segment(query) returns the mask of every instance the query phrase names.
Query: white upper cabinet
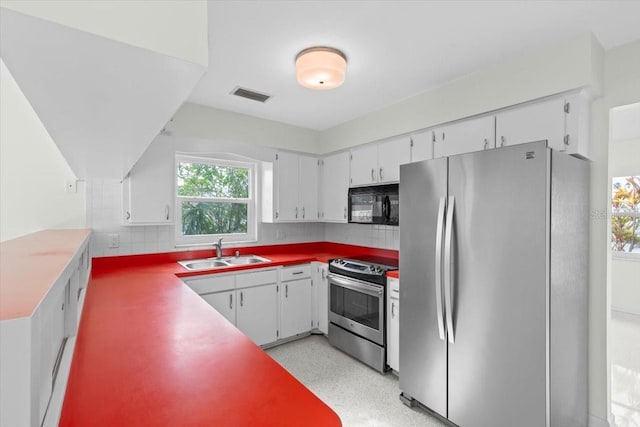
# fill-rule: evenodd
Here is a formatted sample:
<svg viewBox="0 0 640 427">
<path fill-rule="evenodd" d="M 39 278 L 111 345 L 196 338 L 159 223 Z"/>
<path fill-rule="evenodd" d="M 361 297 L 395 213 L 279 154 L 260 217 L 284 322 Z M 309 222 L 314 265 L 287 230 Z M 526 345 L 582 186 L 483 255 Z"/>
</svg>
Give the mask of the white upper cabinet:
<svg viewBox="0 0 640 427">
<path fill-rule="evenodd" d="M 368 144 L 352 149 L 351 151 L 350 174 L 350 186 L 365 185 L 370 185 L 378 182 L 377 170 L 378 158 L 377 144 Z"/>
<path fill-rule="evenodd" d="M 433 147 L 432 136 L 433 136 L 431 131 L 423 131 L 411 135 L 411 162 L 417 162 L 425 160 L 433 159 Z"/>
<path fill-rule="evenodd" d="M 318 221 L 319 217 L 318 201 L 319 161 L 316 157 L 287 152 L 277 152 L 274 165 L 269 163 L 263 164 L 263 179 L 262 222 L 281 222 Z"/>
<path fill-rule="evenodd" d="M 351 150 L 350 179 L 350 186 L 372 185 L 399 181 L 399 168 L 400 164 L 409 163 L 411 159 L 411 140 L 409 136 L 403 136 L 382 142 L 364 145 Z"/>
<path fill-rule="evenodd" d="M 565 103 L 563 99 L 553 99 L 512 109 L 499 113 L 496 118 L 496 134 L 497 138 L 496 145 L 498 147 L 513 145 L 543 140 L 547 140 L 550 147 L 564 147 L 565 121 L 564 107 Z"/>
<path fill-rule="evenodd" d="M 314 157 L 299 155 L 299 190 L 298 194 L 299 206 L 299 219 L 304 221 L 319 220 L 318 198 L 319 172 L 319 160 Z"/>
<path fill-rule="evenodd" d="M 171 224 L 174 220 L 173 215 L 174 198 L 174 146 L 172 136 L 159 135 L 152 143 L 135 165 L 129 174 L 123 181 L 123 225 Z"/>
<path fill-rule="evenodd" d="M 401 164 L 405 164 L 410 162 L 411 152 L 411 140 L 409 136 L 405 136 L 378 143 L 378 174 L 379 182 L 399 182 L 399 169 Z"/>
<path fill-rule="evenodd" d="M 434 158 L 438 158 L 487 149 L 495 148 L 495 116 L 487 116 L 459 122 L 432 129 L 433 152 Z"/>
<path fill-rule="evenodd" d="M 565 136 L 563 140 L 563 148 L 566 153 L 587 159 L 591 159 L 590 127 L 591 105 L 591 101 L 586 93 L 582 92 L 571 95 L 565 97 Z M 562 151 L 562 150 L 551 145 L 551 148 L 555 148 Z"/>
<path fill-rule="evenodd" d="M 590 158 L 589 125 L 590 110 L 588 97 L 581 93 L 576 93 L 517 107 L 498 113 L 496 117 L 496 146 L 500 147 L 542 140 L 546 140 L 550 148 L 584 158 Z"/>
<path fill-rule="evenodd" d="M 298 221 L 298 207 L 299 179 L 298 180 L 299 172 L 298 155 L 293 153 L 283 152 L 277 153 L 277 166 L 276 170 L 277 178 L 277 208 L 276 219 L 280 221 Z"/>
<path fill-rule="evenodd" d="M 349 152 L 341 152 L 324 157 L 321 162 L 321 180 L 320 191 L 321 195 L 320 218 L 322 221 L 347 223 L 347 213 L 349 178 Z"/>
</svg>

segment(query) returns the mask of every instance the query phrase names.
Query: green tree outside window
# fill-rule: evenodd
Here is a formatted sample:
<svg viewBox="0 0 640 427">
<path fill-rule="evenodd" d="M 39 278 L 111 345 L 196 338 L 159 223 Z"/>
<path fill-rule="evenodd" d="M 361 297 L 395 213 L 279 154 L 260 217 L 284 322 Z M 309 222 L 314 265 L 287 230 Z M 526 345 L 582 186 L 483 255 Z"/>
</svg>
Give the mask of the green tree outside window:
<svg viewBox="0 0 640 427">
<path fill-rule="evenodd" d="M 615 252 L 640 253 L 640 176 L 630 176 L 613 178 L 612 183 L 612 206 L 611 229 L 611 249 Z"/>
</svg>

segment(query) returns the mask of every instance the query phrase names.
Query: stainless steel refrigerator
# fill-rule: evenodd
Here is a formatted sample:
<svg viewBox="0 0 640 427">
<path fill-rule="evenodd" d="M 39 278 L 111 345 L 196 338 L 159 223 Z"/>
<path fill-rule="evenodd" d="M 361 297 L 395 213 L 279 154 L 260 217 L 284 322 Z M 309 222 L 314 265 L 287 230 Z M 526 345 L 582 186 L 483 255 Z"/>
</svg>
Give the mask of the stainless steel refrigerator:
<svg viewBox="0 0 640 427">
<path fill-rule="evenodd" d="M 400 173 L 400 377 L 401 398 L 408 404 L 418 402 L 460 427 L 583 427 L 587 424 L 587 279 L 588 229 L 588 162 L 551 150 L 542 141 L 402 165 Z"/>
</svg>

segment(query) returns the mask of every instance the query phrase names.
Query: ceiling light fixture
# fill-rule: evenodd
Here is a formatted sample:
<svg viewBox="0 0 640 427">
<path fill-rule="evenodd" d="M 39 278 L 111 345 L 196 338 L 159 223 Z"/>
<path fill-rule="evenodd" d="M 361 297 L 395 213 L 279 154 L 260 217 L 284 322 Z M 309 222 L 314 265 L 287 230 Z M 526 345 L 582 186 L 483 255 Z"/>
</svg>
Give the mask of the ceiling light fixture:
<svg viewBox="0 0 640 427">
<path fill-rule="evenodd" d="M 339 50 L 328 47 L 311 47 L 300 52 L 296 57 L 295 63 L 297 80 L 303 86 L 310 89 L 319 90 L 326 90 L 333 89 L 341 85 L 345 80 L 347 60 L 345 55 Z"/>
</svg>

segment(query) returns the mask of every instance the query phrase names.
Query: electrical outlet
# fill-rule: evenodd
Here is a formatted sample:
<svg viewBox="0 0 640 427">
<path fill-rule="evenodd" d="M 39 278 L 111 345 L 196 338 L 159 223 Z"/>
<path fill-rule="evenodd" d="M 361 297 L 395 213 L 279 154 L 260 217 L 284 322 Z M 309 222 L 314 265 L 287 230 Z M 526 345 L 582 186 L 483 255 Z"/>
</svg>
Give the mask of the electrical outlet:
<svg viewBox="0 0 640 427">
<path fill-rule="evenodd" d="M 116 233 L 114 234 L 109 234 L 108 237 L 109 248 L 118 248 L 120 245 L 119 236 L 120 235 Z"/>
<path fill-rule="evenodd" d="M 65 183 L 65 192 L 70 193 L 76 193 L 77 191 L 77 181 L 75 180 L 66 180 Z"/>
<path fill-rule="evenodd" d="M 285 237 L 285 232 L 282 230 L 277 230 L 276 233 L 276 240 L 284 240 L 286 236 Z"/>
</svg>

